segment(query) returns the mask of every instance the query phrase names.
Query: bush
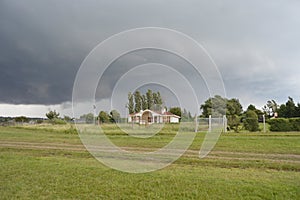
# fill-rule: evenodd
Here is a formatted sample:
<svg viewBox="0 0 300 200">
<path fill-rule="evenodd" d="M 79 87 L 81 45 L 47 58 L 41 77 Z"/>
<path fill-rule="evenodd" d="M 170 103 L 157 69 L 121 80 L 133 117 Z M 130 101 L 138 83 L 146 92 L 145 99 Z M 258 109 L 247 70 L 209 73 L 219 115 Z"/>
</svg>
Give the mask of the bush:
<svg viewBox="0 0 300 200">
<path fill-rule="evenodd" d="M 43 120 L 41 119 L 39 119 L 35 122 L 38 124 L 42 124 L 43 122 Z"/>
<path fill-rule="evenodd" d="M 72 126 L 70 128 L 64 131 L 66 134 L 78 134 L 77 129 Z"/>
<path fill-rule="evenodd" d="M 270 131 L 292 131 L 293 129 L 292 125 L 291 124 L 289 119 L 281 118 L 277 118 L 275 119 L 271 119 L 267 122 L 270 124 Z"/>
<path fill-rule="evenodd" d="M 53 124 L 57 124 L 62 125 L 67 124 L 66 121 L 65 121 L 61 119 L 55 118 L 49 121 L 51 122 L 49 123 Z"/>
<path fill-rule="evenodd" d="M 259 129 L 258 117 L 256 113 L 254 111 L 250 110 L 246 112 L 246 119 L 244 119 L 243 123 L 246 130 L 251 131 L 251 132 L 258 131 Z"/>
<path fill-rule="evenodd" d="M 289 120 L 291 127 L 292 131 L 300 131 L 300 118 L 290 118 Z"/>
</svg>

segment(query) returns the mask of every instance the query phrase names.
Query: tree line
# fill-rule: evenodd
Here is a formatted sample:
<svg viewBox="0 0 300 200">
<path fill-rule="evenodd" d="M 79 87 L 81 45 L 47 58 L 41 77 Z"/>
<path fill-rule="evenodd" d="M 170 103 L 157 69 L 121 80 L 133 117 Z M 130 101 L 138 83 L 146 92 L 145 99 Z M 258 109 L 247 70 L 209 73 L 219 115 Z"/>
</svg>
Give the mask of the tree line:
<svg viewBox="0 0 300 200">
<path fill-rule="evenodd" d="M 127 106 L 129 114 L 140 112 L 140 110 L 144 110 L 148 109 L 155 110 L 161 110 L 163 103 L 163 101 L 160 92 L 154 92 L 151 90 L 149 88 L 145 94 L 143 94 L 138 90 L 133 93 L 133 95 L 130 91 L 128 94 L 128 101 Z"/>
<path fill-rule="evenodd" d="M 300 118 L 300 103 L 295 103 L 292 97 L 288 97 L 287 103 L 279 104 L 274 100 L 268 100 L 261 110 L 256 108 L 254 105 L 250 104 L 245 111 L 237 98 L 228 99 L 217 95 L 206 100 L 200 107 L 202 113 L 199 117 L 208 118 L 210 115 L 219 117 L 225 115 L 227 116 L 228 129 L 238 132 L 241 126 L 247 130 L 251 131 L 255 131 L 259 130 L 258 122 L 262 122 L 264 116 L 266 120 L 273 118 L 284 118 L 288 119 L 293 118 Z M 133 94 L 128 92 L 128 100 L 127 107 L 130 114 L 146 109 L 161 110 L 163 102 L 160 92 L 154 92 L 149 89 L 144 95 L 139 91 L 135 91 Z M 97 116 L 91 113 L 80 116 L 80 119 L 85 120 L 86 123 L 91 123 L 97 120 L 101 123 L 115 123 L 121 121 L 120 113 L 116 110 L 109 111 L 111 112 L 102 111 L 101 110 Z M 59 117 L 60 114 L 54 110 L 46 113 L 46 116 L 51 123 L 59 123 L 72 122 L 74 119 L 65 115 L 63 118 Z M 195 116 L 192 116 L 190 112 L 185 109 L 182 110 L 180 107 L 173 107 L 168 109 L 170 112 L 181 117 L 181 121 L 193 121 Z M 24 116 L 12 118 L 17 122 L 28 122 L 29 120 Z M 281 123 L 286 122 L 284 123 L 290 122 L 295 124 L 294 120 L 281 120 Z M 296 125 L 287 125 L 293 127 Z"/>
<path fill-rule="evenodd" d="M 159 91 L 155 92 L 154 92 L 150 89 L 149 88 L 145 94 L 143 94 L 138 90 L 133 93 L 133 95 L 130 91 L 128 94 L 128 102 L 126 106 L 127 106 L 129 114 L 140 112 L 140 110 L 144 110 L 148 109 L 156 111 L 160 111 L 163 107 L 163 100 Z M 185 109 L 182 110 L 180 107 L 170 107 L 169 110 L 171 113 L 181 117 L 181 121 L 187 121 L 191 119 L 193 119 L 193 117 L 190 112 Z M 165 109 L 167 110 L 166 106 Z"/>
<path fill-rule="evenodd" d="M 100 111 L 98 115 L 98 119 L 97 117 L 99 123 L 116 123 L 120 122 L 121 119 L 120 114 L 117 110 L 113 110 L 109 112 L 110 113 L 104 111 Z"/>
<path fill-rule="evenodd" d="M 203 113 L 199 117 L 207 118 L 210 116 L 216 117 L 220 117 L 221 116 L 226 115 L 228 122 L 228 126 L 229 128 L 234 130 L 237 132 L 240 125 L 241 117 L 243 110 L 242 106 L 239 101 L 238 99 L 234 98 L 230 99 L 224 98 L 218 95 L 215 96 L 208 99 L 202 104 L 201 103 L 200 109 Z"/>
<path fill-rule="evenodd" d="M 202 115 L 199 117 L 209 117 L 209 115 L 216 116 L 226 115 L 228 122 L 228 128 L 238 132 L 242 124 L 246 130 L 253 131 L 259 131 L 259 126 L 258 122 L 262 121 L 264 116 L 266 120 L 273 118 L 295 118 L 300 117 L 300 103 L 295 104 L 293 98 L 289 97 L 286 103 L 280 105 L 274 100 L 270 100 L 263 106 L 262 110 L 258 109 L 253 105 L 251 104 L 247 107 L 246 111 L 243 111 L 243 108 L 238 99 L 234 98 L 230 99 L 224 98 L 218 95 L 210 98 L 203 103 L 200 107 L 202 111 Z"/>
<path fill-rule="evenodd" d="M 287 118 L 291 118 L 300 117 L 300 103 L 295 103 L 292 97 L 288 97 L 288 99 L 286 103 L 282 104 L 281 105 L 277 104 L 275 100 L 269 100 L 265 106 L 264 105 L 263 110 L 269 117 L 273 117 L 276 115 L 277 115 L 276 117 Z"/>
</svg>

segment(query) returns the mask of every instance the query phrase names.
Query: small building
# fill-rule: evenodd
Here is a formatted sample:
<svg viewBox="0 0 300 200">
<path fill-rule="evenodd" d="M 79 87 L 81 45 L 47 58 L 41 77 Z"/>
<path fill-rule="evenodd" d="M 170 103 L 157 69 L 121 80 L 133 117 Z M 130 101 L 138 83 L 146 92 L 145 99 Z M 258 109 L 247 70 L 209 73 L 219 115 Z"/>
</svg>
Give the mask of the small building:
<svg viewBox="0 0 300 200">
<path fill-rule="evenodd" d="M 147 109 L 145 110 L 141 110 L 140 112 L 132 114 L 129 115 L 128 119 L 128 123 L 149 124 L 158 123 L 179 123 L 179 120 L 181 117 L 174 114 L 170 112 L 163 110 L 159 112 Z"/>
</svg>

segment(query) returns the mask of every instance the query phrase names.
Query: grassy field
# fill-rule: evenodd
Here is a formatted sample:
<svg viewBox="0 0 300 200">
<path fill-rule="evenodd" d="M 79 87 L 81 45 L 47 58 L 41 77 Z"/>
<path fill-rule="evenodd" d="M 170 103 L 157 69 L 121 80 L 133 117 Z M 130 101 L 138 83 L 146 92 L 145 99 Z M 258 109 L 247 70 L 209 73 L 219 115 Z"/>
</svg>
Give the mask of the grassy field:
<svg viewBox="0 0 300 200">
<path fill-rule="evenodd" d="M 198 133 L 193 143 L 185 154 L 178 160 L 166 168 L 151 173 L 141 174 L 132 174 L 116 171 L 105 166 L 96 160 L 86 151 L 79 138 L 70 125 L 41 125 L 37 126 L 0 127 L 0 178 L 1 182 L 0 191 L 0 199 L 299 199 L 300 195 L 300 133 L 295 132 L 287 133 L 232 133 L 222 134 L 213 151 L 205 159 L 199 159 L 198 155 L 205 133 Z M 170 126 L 151 138 L 144 139 L 128 137 L 114 126 L 110 125 L 104 127 L 108 136 L 116 144 L 125 148 L 144 150 L 154 149 L 165 145 L 172 139 L 175 133 L 176 127 Z"/>
</svg>

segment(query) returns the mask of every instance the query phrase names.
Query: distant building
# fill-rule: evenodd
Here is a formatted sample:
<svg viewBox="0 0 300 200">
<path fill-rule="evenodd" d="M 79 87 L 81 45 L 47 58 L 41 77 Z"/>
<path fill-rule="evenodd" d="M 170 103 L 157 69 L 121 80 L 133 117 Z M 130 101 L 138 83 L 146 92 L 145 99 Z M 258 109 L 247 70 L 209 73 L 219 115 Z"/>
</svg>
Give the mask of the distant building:
<svg viewBox="0 0 300 200">
<path fill-rule="evenodd" d="M 178 116 L 170 112 L 163 110 L 159 112 L 147 109 L 145 110 L 141 110 L 140 112 L 132 114 L 129 115 L 128 119 L 128 123 L 149 124 L 158 123 L 179 123 L 180 116 Z"/>
</svg>

